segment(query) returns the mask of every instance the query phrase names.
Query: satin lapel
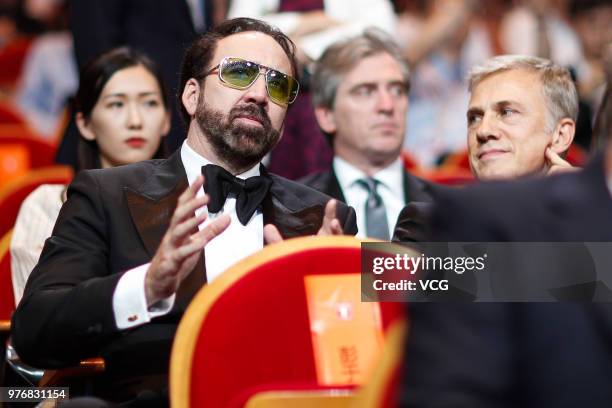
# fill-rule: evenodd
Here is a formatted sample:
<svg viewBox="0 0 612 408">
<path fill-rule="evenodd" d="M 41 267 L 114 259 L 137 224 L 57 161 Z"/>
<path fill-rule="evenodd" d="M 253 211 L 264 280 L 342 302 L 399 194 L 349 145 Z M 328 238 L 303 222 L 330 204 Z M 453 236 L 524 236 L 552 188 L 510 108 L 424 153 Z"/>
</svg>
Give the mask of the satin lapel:
<svg viewBox="0 0 612 408">
<path fill-rule="evenodd" d="M 145 246 L 150 256 L 154 255 L 168 226 L 179 196 L 187 186 L 187 179 L 179 154 L 173 154 L 169 159 L 162 162 L 158 165 L 144 183 L 135 190 L 124 188 L 124 192 L 132 219 Z"/>
<path fill-rule="evenodd" d="M 269 193 L 264 200 L 263 207 L 264 225 L 271 224 L 275 225 L 284 239 L 296 237 L 316 234 L 322 224 L 322 216 L 324 209 L 322 205 L 318 205 L 306 208 L 299 211 L 295 211 L 288 208 L 279 200 L 274 195 Z"/>
<path fill-rule="evenodd" d="M 184 189 L 180 187 L 187 186 L 187 182 L 181 182 L 165 196 L 157 201 L 126 188 L 125 192 L 131 216 L 137 229 L 141 239 L 150 256 L 153 257 L 169 225 L 170 219 L 176 206 L 177 198 Z"/>
<path fill-rule="evenodd" d="M 143 243 L 150 257 L 153 257 L 164 235 L 167 230 L 179 196 L 188 186 L 187 178 L 181 161 L 179 148 L 170 158 L 159 165 L 143 185 L 136 190 L 125 188 L 124 192 L 132 219 Z M 205 263 L 202 251 L 195 268 L 182 282 L 177 292 L 177 303 L 181 306 L 185 306 L 198 289 L 206 282 Z"/>
<path fill-rule="evenodd" d="M 274 224 L 285 239 L 301 236 L 316 234 L 322 225 L 322 219 L 324 210 L 323 205 L 307 205 L 292 193 L 290 184 L 286 185 L 279 185 L 278 181 L 273 178 L 273 182 L 271 188 L 262 205 L 264 224 Z M 262 175 L 268 174 L 266 169 L 262 166 L 261 171 Z"/>
</svg>

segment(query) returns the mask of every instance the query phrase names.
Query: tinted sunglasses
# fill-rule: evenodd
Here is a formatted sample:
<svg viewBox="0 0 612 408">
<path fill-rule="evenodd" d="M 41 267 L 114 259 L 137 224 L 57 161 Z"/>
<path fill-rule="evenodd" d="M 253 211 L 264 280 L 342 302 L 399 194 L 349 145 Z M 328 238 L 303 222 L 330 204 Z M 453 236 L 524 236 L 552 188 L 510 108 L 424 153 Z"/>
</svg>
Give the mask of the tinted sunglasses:
<svg viewBox="0 0 612 408">
<path fill-rule="evenodd" d="M 237 89 L 247 89 L 255 82 L 263 70 L 265 74 L 265 79 L 267 92 L 271 100 L 281 105 L 288 105 L 294 102 L 298 94 L 299 88 L 299 84 L 297 80 L 291 76 L 257 63 L 234 57 L 224 57 L 220 64 L 212 68 L 206 75 L 209 75 L 217 70 L 221 81 L 231 87 Z"/>
</svg>

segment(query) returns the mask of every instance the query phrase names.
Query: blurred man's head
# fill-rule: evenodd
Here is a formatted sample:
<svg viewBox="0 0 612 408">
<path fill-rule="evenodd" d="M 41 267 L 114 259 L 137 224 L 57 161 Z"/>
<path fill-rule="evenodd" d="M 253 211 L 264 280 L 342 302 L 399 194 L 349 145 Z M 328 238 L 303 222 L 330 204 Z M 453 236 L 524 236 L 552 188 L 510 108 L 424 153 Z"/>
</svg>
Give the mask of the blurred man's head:
<svg viewBox="0 0 612 408">
<path fill-rule="evenodd" d="M 508 55 L 495 57 L 472 69 L 469 78 L 469 90 L 471 95 L 467 114 L 469 159 L 472 170 L 476 177 L 483 180 L 513 178 L 533 174 L 545 174 L 550 166 L 547 157 L 547 149 L 551 150 L 550 154 L 563 156 L 572 143 L 578 111 L 578 98 L 576 89 L 568 71 L 544 59 L 533 57 Z"/>
<path fill-rule="evenodd" d="M 605 46 L 612 41 L 612 2 L 609 0 L 572 0 L 569 5 L 570 13 L 574 28 L 580 39 L 584 56 L 589 60 L 602 58 Z"/>
<path fill-rule="evenodd" d="M 335 155 L 364 170 L 385 167 L 399 157 L 403 143 L 406 125 L 406 117 L 408 106 L 409 70 L 394 42 L 381 32 L 369 30 L 362 35 L 336 43 L 328 48 L 319 60 L 313 79 L 312 91 L 316 117 L 321 128 L 330 139 Z"/>
</svg>

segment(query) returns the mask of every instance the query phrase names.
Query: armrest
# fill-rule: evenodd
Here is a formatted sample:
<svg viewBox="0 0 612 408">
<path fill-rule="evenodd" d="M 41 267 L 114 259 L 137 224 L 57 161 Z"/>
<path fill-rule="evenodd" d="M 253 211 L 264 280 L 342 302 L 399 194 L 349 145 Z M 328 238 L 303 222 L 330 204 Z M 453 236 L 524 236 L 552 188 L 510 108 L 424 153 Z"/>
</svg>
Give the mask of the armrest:
<svg viewBox="0 0 612 408">
<path fill-rule="evenodd" d="M 78 366 L 65 368 L 60 370 L 46 370 L 38 385 L 42 387 L 57 386 L 66 383 L 68 379 L 73 379 L 77 377 L 89 377 L 104 372 L 105 368 L 105 362 L 103 358 L 99 357 L 82 360 Z"/>
<path fill-rule="evenodd" d="M 11 322 L 10 320 L 0 320 L 0 333 L 6 333 L 10 332 Z"/>
<path fill-rule="evenodd" d="M 296 408 L 314 407 L 327 408 L 351 408 L 355 402 L 354 391 L 345 389 L 327 389 L 325 390 L 305 390 L 269 391 L 258 393 L 248 400 L 244 408 L 281 408 L 289 406 Z"/>
<path fill-rule="evenodd" d="M 57 386 L 66 382 L 66 380 L 78 377 L 89 377 L 105 371 L 105 362 L 103 358 L 99 357 L 91 358 L 82 360 L 78 366 L 65 368 L 58 370 L 42 370 L 27 365 L 22 362 L 15 351 L 12 347 L 9 339 L 7 342 L 6 359 L 11 367 L 28 381 L 34 385 L 37 381 L 39 386 Z M 0 320 L 0 335 L 6 333 L 6 338 L 10 333 L 11 322 L 7 320 Z"/>
</svg>

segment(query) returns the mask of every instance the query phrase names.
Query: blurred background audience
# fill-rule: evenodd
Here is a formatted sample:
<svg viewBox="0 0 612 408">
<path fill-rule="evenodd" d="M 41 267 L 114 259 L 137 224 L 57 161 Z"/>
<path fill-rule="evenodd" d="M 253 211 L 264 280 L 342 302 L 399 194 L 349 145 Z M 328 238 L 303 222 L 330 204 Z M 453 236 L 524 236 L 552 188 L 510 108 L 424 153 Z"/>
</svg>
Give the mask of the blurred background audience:
<svg viewBox="0 0 612 408">
<path fill-rule="evenodd" d="M 419 3 L 414 7 L 404 9 L 400 15 L 397 34 L 397 39 L 405 50 L 405 56 L 412 64 L 414 72 L 410 97 L 411 106 L 409 110 L 406 142 L 405 147 L 421 166 L 430 167 L 436 165 L 441 158 L 451 153 L 465 149 L 465 107 L 469 98 L 465 83 L 467 73 L 471 66 L 480 63 L 494 54 L 492 36 L 484 22 L 485 16 L 476 12 L 479 2 L 467 0 L 436 0 Z"/>
<path fill-rule="evenodd" d="M 333 154 L 315 118 L 309 84 L 316 62 L 328 45 L 337 40 L 363 32 L 366 27 L 375 26 L 391 35 L 399 45 L 412 73 L 405 139 L 402 153 L 403 163 L 412 173 L 434 181 L 465 178 L 469 171 L 466 140 L 467 72 L 496 54 L 522 54 L 547 58 L 571 71 L 579 91 L 580 103 L 575 140 L 568 152 L 568 161 L 574 165 L 583 163 L 591 143 L 592 121 L 600 103 L 606 83 L 602 59 L 602 49 L 612 41 L 612 2 L 604 0 L 390 0 L 159 0 L 95 0 L 84 2 L 64 0 L 0 0 L 0 137 L 0 184 L 0 188 L 33 167 L 56 164 L 31 151 L 25 159 L 15 153 L 15 138 L 43 144 L 47 152 L 57 153 L 57 162 L 72 164 L 76 169 L 78 132 L 70 102 L 78 86 L 78 66 L 112 47 L 127 45 L 146 54 L 160 66 L 165 86 L 171 95 L 176 93 L 177 73 L 185 44 L 208 28 L 229 17 L 250 16 L 269 21 L 288 33 L 297 45 L 301 66 L 300 95 L 289 111 L 281 141 L 268 159 L 268 165 L 273 172 L 295 179 L 330 169 Z M 171 100 L 171 130 L 167 139 L 170 153 L 182 142 L 181 124 Z"/>
<path fill-rule="evenodd" d="M 605 80 L 602 50 L 612 39 L 612 3 L 604 0 L 363 0 L 348 2 L 341 0 L 101 0 L 83 2 L 64 0 L 0 0 L 0 135 L 10 135 L 11 149 L 0 145 L 0 172 L 2 185 L 40 160 L 22 160 L 13 153 L 15 137 L 40 140 L 48 151 L 56 151 L 56 161 L 78 168 L 77 157 L 78 130 L 71 101 L 78 85 L 78 67 L 110 48 L 125 45 L 144 52 L 160 66 L 165 86 L 171 96 L 176 93 L 177 73 L 185 44 L 202 32 L 228 17 L 247 16 L 265 19 L 288 33 L 297 45 L 301 73 L 299 97 L 287 114 L 283 138 L 268 159 L 268 168 L 293 180 L 330 169 L 333 153 L 315 118 L 309 81 L 317 61 L 328 45 L 337 40 L 361 33 L 368 27 L 378 27 L 394 38 L 411 69 L 411 85 L 402 158 L 406 168 L 415 174 L 434 181 L 448 180 L 448 176 L 463 180 L 470 170 L 465 135 L 467 124 L 465 113 L 469 98 L 466 81 L 469 69 L 495 55 L 520 54 L 547 58 L 571 71 L 581 97 L 575 139 L 567 158 L 574 165 L 582 163 L 590 146 L 592 122 L 602 98 Z M 169 109 L 172 113 L 171 128 L 167 142 L 170 153 L 182 142 L 180 122 L 171 97 Z"/>
<path fill-rule="evenodd" d="M 584 166 L 588 155 L 610 137 L 610 60 L 604 61 L 612 48 L 612 2 L 608 0 L 76 0 L 0 0 L 0 214 L 0 242 L 11 242 L 12 264 L 4 269 L 0 289 L 13 288 L 17 303 L 65 198 L 66 184 L 47 184 L 54 178 L 34 178 L 35 172 L 66 170 L 62 183 L 71 177 L 70 170 L 111 167 L 172 153 L 182 143 L 185 133 L 174 102 L 184 48 L 197 36 L 226 19 L 243 16 L 259 18 L 276 25 L 295 41 L 300 67 L 300 95 L 288 111 L 280 143 L 266 160 L 271 171 L 289 178 L 312 180 L 335 169 L 332 149 L 317 121 L 310 91 L 311 75 L 316 72 L 317 62 L 330 44 L 375 27 L 393 38 L 410 70 L 409 102 L 400 101 L 402 135 L 395 135 L 399 148 L 393 147 L 390 162 L 404 167 L 400 173 L 428 183 L 462 184 L 473 181 L 467 143 L 468 71 L 497 55 L 517 54 L 545 58 L 570 71 L 580 99 L 573 143 L 560 153 L 570 166 Z M 368 118 L 355 106 L 352 118 L 343 123 L 346 133 L 332 127 L 326 130 L 345 138 L 369 133 L 349 130 Z M 403 204 L 424 200 L 404 185 Z M 357 59 L 350 67 L 336 67 L 345 74 L 363 69 L 363 61 Z M 322 107 L 330 118 L 342 111 L 333 103 Z M 111 87 L 124 96 L 124 100 L 105 99 Z M 94 74 L 83 67 L 90 61 L 97 60 L 98 70 Z M 142 85 L 149 96 L 140 99 L 132 91 Z M 387 227 L 392 230 L 396 211 L 388 214 Z M 335 180 L 338 197 L 350 199 Z M 376 169 L 361 169 L 360 176 L 373 176 Z M 380 55 L 370 61 L 391 60 L 390 64 L 404 65 Z M 383 67 L 368 79 L 375 80 L 385 73 Z M 558 184 L 565 194 L 571 194 L 570 186 Z M 132 49 L 103 54 L 121 46 Z M 121 63 L 109 55 L 125 55 Z M 364 190 L 358 205 L 370 194 Z M 12 270 L 12 282 L 5 284 Z M 0 299 L 9 299 L 5 290 Z M 112 110 L 120 115 L 105 115 Z"/>
<path fill-rule="evenodd" d="M 28 11 L 44 24 L 49 29 L 34 39 L 25 59 L 23 69 L 15 90 L 15 100 L 16 108 L 32 129 L 38 133 L 41 137 L 54 142 L 63 131 L 63 122 L 67 101 L 73 96 L 78 86 L 78 71 L 75 60 L 73 42 L 68 27 L 67 4 L 65 0 L 33 0 L 25 2 Z"/>
</svg>

